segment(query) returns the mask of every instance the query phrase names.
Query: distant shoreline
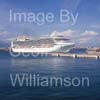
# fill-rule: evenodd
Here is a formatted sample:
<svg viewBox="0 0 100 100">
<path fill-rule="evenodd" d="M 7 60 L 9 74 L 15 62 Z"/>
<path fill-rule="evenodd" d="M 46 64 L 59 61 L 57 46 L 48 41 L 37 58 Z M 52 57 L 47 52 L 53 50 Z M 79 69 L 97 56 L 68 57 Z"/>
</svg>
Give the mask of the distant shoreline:
<svg viewBox="0 0 100 100">
<path fill-rule="evenodd" d="M 9 48 L 0 48 L 0 51 L 9 51 Z"/>
</svg>

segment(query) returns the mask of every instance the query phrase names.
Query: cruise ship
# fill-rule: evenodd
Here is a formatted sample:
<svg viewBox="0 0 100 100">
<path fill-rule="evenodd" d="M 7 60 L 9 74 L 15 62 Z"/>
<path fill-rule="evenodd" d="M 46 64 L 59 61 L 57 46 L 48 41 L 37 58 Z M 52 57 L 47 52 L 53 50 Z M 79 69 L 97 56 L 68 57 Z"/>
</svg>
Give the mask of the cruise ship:
<svg viewBox="0 0 100 100">
<path fill-rule="evenodd" d="M 42 36 L 44 37 L 34 38 L 32 39 L 25 36 L 21 36 L 17 38 L 18 39 L 12 41 L 11 44 L 11 48 L 12 52 L 17 53 L 57 53 L 64 52 L 62 53 L 70 51 L 74 46 L 74 43 L 70 42 L 70 40 L 65 37 L 61 35 L 52 35 L 50 36 L 45 36 L 47 37 Z"/>
</svg>

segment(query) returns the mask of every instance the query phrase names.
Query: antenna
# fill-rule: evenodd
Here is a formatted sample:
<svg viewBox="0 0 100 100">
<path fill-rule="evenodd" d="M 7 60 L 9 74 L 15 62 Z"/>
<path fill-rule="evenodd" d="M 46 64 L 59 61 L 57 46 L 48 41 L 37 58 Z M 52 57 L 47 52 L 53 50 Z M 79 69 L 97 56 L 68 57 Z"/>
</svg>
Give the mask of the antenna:
<svg viewBox="0 0 100 100">
<path fill-rule="evenodd" d="M 13 41 L 11 41 L 11 48 L 13 48 Z"/>
</svg>

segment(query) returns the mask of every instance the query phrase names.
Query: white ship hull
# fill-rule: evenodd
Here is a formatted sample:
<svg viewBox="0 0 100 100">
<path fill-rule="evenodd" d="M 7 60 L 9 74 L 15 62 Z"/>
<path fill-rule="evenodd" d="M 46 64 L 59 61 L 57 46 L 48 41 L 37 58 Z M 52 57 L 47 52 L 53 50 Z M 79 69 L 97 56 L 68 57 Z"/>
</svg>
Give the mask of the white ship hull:
<svg viewBox="0 0 100 100">
<path fill-rule="evenodd" d="M 59 45 L 56 45 L 52 47 L 46 48 L 47 47 L 43 48 L 12 48 L 12 52 L 19 53 L 44 53 L 57 52 L 66 52 L 70 51 L 73 47 L 73 44 L 71 44 L 67 45 L 69 44 L 63 46 Z"/>
</svg>

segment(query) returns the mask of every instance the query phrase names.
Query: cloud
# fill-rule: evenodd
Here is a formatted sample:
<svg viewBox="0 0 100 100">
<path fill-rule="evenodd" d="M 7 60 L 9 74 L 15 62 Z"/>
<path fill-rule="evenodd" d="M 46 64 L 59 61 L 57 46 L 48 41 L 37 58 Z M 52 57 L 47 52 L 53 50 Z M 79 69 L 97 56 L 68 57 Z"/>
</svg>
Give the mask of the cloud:
<svg viewBox="0 0 100 100">
<path fill-rule="evenodd" d="M 99 33 L 95 31 L 87 31 L 87 30 L 83 32 L 81 36 L 77 39 L 77 43 L 82 44 L 87 44 L 87 45 L 91 43 L 92 44 L 94 44 L 95 42 L 95 44 L 99 42 L 100 42 L 99 36 L 100 37 Z"/>
<path fill-rule="evenodd" d="M 91 31 L 86 31 L 88 30 L 81 32 L 80 32 L 73 30 L 70 29 L 60 32 L 55 31 L 50 35 L 54 37 L 54 36 L 61 35 L 70 39 L 71 39 L 71 41 L 78 45 L 82 45 L 80 46 L 85 45 L 89 45 L 92 44 L 90 45 L 95 44 L 99 44 L 100 43 L 100 39 L 98 38 L 100 38 L 100 34 L 98 32 L 90 30 Z M 0 31 L 0 39 L 9 39 L 15 37 L 15 35 L 7 31 L 1 30 Z"/>
<path fill-rule="evenodd" d="M 100 29 L 100 24 L 95 24 L 97 25 L 93 24 L 91 26 L 92 29 Z"/>
<path fill-rule="evenodd" d="M 92 44 L 90 45 L 98 44 L 100 41 L 99 36 L 100 38 L 100 34 L 98 32 L 90 30 L 88 31 L 86 30 L 82 32 L 80 32 L 69 29 L 69 30 L 64 31 L 60 32 L 58 32 L 54 31 L 52 34 L 52 36 L 62 35 L 70 39 L 71 39 L 71 41 L 78 45 L 82 45 L 80 46 L 84 45 L 88 45 Z"/>
<path fill-rule="evenodd" d="M 72 37 L 75 32 L 75 31 L 69 29 L 69 30 L 61 32 L 62 35 Z"/>
<path fill-rule="evenodd" d="M 81 36 L 95 36 L 99 34 L 98 32 L 92 31 L 87 31 L 87 30 L 81 34 L 83 35 Z"/>
<path fill-rule="evenodd" d="M 60 35 L 67 37 L 72 37 L 74 35 L 72 34 L 76 32 L 75 31 L 68 29 L 70 30 L 68 30 L 61 32 L 54 31 L 51 35 L 51 36 L 55 36 Z"/>
</svg>

